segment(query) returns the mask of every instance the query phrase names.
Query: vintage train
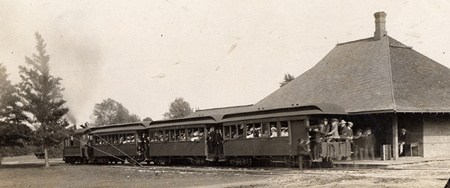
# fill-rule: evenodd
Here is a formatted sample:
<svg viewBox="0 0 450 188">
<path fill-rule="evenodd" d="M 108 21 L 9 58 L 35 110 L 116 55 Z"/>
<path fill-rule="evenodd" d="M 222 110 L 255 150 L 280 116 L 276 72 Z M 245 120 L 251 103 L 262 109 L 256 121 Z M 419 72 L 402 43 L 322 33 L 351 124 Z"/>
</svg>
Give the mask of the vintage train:
<svg viewBox="0 0 450 188">
<path fill-rule="evenodd" d="M 76 130 L 73 136 L 65 140 L 64 159 L 65 163 L 122 163 L 126 161 L 137 164 L 144 162 L 148 164 L 167 165 L 181 162 L 199 165 L 211 163 L 224 163 L 232 165 L 249 166 L 255 161 L 266 161 L 272 163 L 281 163 L 291 166 L 298 165 L 298 148 L 297 144 L 300 139 L 309 140 L 308 128 L 312 125 L 316 125 L 321 118 L 328 117 L 341 117 L 347 114 L 342 107 L 330 104 L 318 104 L 302 106 L 293 105 L 289 107 L 251 110 L 243 112 L 208 116 L 202 116 L 158 121 L 129 123 L 89 128 Z M 350 143 L 345 141 L 328 141 L 322 143 L 320 147 L 321 163 L 329 163 L 334 159 L 346 158 L 350 156 Z M 303 165 L 310 165 L 313 159 L 306 159 Z"/>
</svg>

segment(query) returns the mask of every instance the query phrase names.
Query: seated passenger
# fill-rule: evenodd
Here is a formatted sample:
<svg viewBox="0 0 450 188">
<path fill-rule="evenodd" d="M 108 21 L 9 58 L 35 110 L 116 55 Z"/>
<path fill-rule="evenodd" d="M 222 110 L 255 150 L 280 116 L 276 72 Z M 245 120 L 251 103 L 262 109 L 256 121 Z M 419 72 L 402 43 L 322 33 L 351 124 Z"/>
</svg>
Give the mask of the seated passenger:
<svg viewBox="0 0 450 188">
<path fill-rule="evenodd" d="M 196 131 L 192 134 L 191 139 L 191 141 L 199 141 L 200 140 L 199 133 L 200 132 Z"/>
<path fill-rule="evenodd" d="M 181 133 L 180 138 L 179 140 L 182 141 L 186 141 L 186 137 L 184 133 Z"/>
<path fill-rule="evenodd" d="M 275 137 L 279 136 L 277 134 L 277 128 L 275 127 L 271 127 L 271 134 L 270 138 Z"/>
<path fill-rule="evenodd" d="M 254 132 L 252 127 L 251 129 L 247 131 L 247 135 L 246 138 L 254 138 Z"/>
<path fill-rule="evenodd" d="M 282 137 L 289 136 L 288 129 L 287 127 L 282 127 L 281 135 Z"/>
<path fill-rule="evenodd" d="M 261 130 L 257 128 L 254 132 L 254 137 L 261 137 Z"/>
</svg>

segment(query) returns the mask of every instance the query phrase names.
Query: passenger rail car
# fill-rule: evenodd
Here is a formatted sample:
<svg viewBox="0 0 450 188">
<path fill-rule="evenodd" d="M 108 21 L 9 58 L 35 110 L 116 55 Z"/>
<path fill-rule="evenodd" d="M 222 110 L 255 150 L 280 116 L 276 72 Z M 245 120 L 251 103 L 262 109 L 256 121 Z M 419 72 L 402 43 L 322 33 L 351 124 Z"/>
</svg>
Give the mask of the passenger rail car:
<svg viewBox="0 0 450 188">
<path fill-rule="evenodd" d="M 132 163 L 138 163 L 144 161 L 148 150 L 148 142 L 146 142 L 147 136 L 146 132 L 148 125 L 143 122 L 138 123 L 131 123 L 100 127 L 95 129 L 91 129 L 88 134 L 91 139 L 91 144 L 93 147 L 88 148 L 91 155 L 90 161 L 97 163 L 117 163 L 119 162 L 124 163 L 126 160 Z"/>
<path fill-rule="evenodd" d="M 207 116 L 201 117 L 167 120 L 157 121 L 152 122 L 148 129 L 150 137 L 149 152 L 150 160 L 159 165 L 165 165 L 177 161 L 188 162 L 192 164 L 205 164 L 208 153 L 208 149 L 206 139 L 206 134 L 210 127 L 217 126 L 217 121 L 213 117 Z"/>
<path fill-rule="evenodd" d="M 148 142 L 146 142 L 147 132 L 147 128 L 150 122 L 138 122 L 134 123 L 128 123 L 111 125 L 81 129 L 75 130 L 74 135 L 64 140 L 63 160 L 67 163 L 110 163 L 125 162 L 125 160 L 136 163 L 143 161 L 148 153 Z"/>
<path fill-rule="evenodd" d="M 253 159 L 260 159 L 268 161 L 272 163 L 283 163 L 291 166 L 298 165 L 298 148 L 297 144 L 299 139 L 309 140 L 309 133 L 308 129 L 312 123 L 316 124 L 321 117 L 332 115 L 345 115 L 346 113 L 340 106 L 324 104 L 322 105 L 316 105 L 263 110 L 225 115 L 222 120 L 224 137 L 223 146 L 223 150 L 224 156 L 229 163 L 233 165 L 251 165 Z M 330 156 L 328 149 L 324 149 L 321 154 L 324 158 L 329 160 L 341 154 L 340 152 Z M 347 157 L 351 153 L 341 153 Z M 322 146 L 328 148 L 328 145 Z"/>
</svg>

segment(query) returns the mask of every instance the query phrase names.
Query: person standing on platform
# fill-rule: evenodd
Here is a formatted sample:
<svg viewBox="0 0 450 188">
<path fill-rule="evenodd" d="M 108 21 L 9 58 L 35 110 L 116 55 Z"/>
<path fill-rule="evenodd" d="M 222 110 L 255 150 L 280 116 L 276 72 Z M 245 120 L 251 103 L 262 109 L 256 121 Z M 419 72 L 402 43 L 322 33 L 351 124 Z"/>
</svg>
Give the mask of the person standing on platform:
<svg viewBox="0 0 450 188">
<path fill-rule="evenodd" d="M 320 125 L 313 125 L 310 130 L 311 141 L 311 146 L 313 153 L 313 159 L 316 160 L 320 157 L 320 148 L 322 141 L 322 139 L 325 134 L 326 133 L 322 131 L 324 126 L 323 122 L 322 121 L 318 124 Z"/>
<path fill-rule="evenodd" d="M 208 133 L 207 137 L 208 153 L 207 160 L 214 160 L 215 155 L 216 151 L 215 152 L 216 146 L 216 135 L 215 128 L 213 127 L 211 127 L 209 132 Z"/>
<path fill-rule="evenodd" d="M 374 150 L 376 139 L 374 135 L 372 134 L 370 129 L 368 127 L 365 132 L 365 139 L 364 148 L 365 158 L 369 158 L 369 154 L 371 160 L 375 160 L 374 154 Z"/>
<path fill-rule="evenodd" d="M 400 156 L 404 156 L 404 146 L 406 142 L 407 135 L 406 133 L 406 129 L 402 128 L 400 131 L 398 138 L 399 150 L 399 154 Z"/>
<path fill-rule="evenodd" d="M 298 143 L 297 145 L 298 149 L 299 161 L 299 166 L 302 171 L 303 169 L 303 161 L 309 159 L 307 158 L 312 159 L 310 147 L 309 149 L 308 145 L 309 147 L 309 142 L 304 139 L 298 139 Z"/>
<path fill-rule="evenodd" d="M 353 142 L 354 144 L 353 149 L 354 153 L 353 158 L 354 160 L 358 160 L 358 156 L 360 160 L 364 160 L 363 154 L 364 155 L 363 151 L 364 147 L 364 137 L 362 135 L 362 129 L 358 129 L 353 137 Z"/>
<path fill-rule="evenodd" d="M 334 118 L 332 118 L 331 121 L 331 129 L 329 133 L 328 131 L 327 135 L 331 135 L 330 136 L 331 139 L 338 140 L 340 137 L 338 131 L 338 119 Z"/>
<path fill-rule="evenodd" d="M 331 124 L 330 126 L 329 122 L 327 118 L 323 118 L 324 130 L 322 131 L 326 133 L 330 132 L 331 128 Z"/>
</svg>

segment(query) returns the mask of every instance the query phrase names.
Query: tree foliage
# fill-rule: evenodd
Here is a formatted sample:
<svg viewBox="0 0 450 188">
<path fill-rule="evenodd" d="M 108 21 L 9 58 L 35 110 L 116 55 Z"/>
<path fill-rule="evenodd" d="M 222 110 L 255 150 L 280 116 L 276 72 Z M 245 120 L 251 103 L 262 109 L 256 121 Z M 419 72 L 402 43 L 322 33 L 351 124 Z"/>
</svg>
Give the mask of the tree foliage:
<svg viewBox="0 0 450 188">
<path fill-rule="evenodd" d="M 287 72 L 284 76 L 284 80 L 281 82 L 280 83 L 280 87 L 282 87 L 291 81 L 295 79 L 296 78 L 288 73 Z"/>
<path fill-rule="evenodd" d="M 193 112 L 193 109 L 189 106 L 191 105 L 182 98 L 180 97 L 178 98 L 177 98 L 172 102 L 170 103 L 169 107 L 169 111 L 164 113 L 163 115 L 164 119 L 172 119 L 181 118 L 186 116 Z"/>
<path fill-rule="evenodd" d="M 31 132 L 30 128 L 21 122 L 27 117 L 22 113 L 20 99 L 18 95 L 16 89 L 7 78 L 6 68 L 0 63 L 0 160 L 5 151 L 9 151 L 5 146 L 11 147 L 12 149 L 16 150 L 17 146 L 22 147 L 29 141 L 29 136 Z"/>
<path fill-rule="evenodd" d="M 93 119 L 93 125 L 96 126 L 108 125 L 121 123 L 134 122 L 140 121 L 140 118 L 135 114 L 130 114 L 128 110 L 120 103 L 110 98 L 109 98 L 105 100 L 104 100 L 100 103 L 95 104 L 94 110 L 91 119 Z"/>
<path fill-rule="evenodd" d="M 33 141 L 36 146 L 43 148 L 46 155 L 46 166 L 48 166 L 47 148 L 60 144 L 65 137 L 67 131 L 65 128 L 68 124 L 66 120 L 62 117 L 70 110 L 62 105 L 67 101 L 63 100 L 62 92 L 64 89 L 61 85 L 61 78 L 52 76 L 50 73 L 50 64 L 49 66 L 50 56 L 45 52 L 46 45 L 41 35 L 36 31 L 35 36 L 37 43 L 36 47 L 37 53 L 32 55 L 32 57 L 25 57 L 27 66 L 19 66 L 21 81 L 19 84 L 19 95 L 21 98 L 23 105 L 23 110 L 28 114 L 27 122 L 36 128 Z"/>
<path fill-rule="evenodd" d="M 148 117 L 147 117 L 142 120 L 144 121 L 153 121 L 152 118 Z"/>
</svg>

